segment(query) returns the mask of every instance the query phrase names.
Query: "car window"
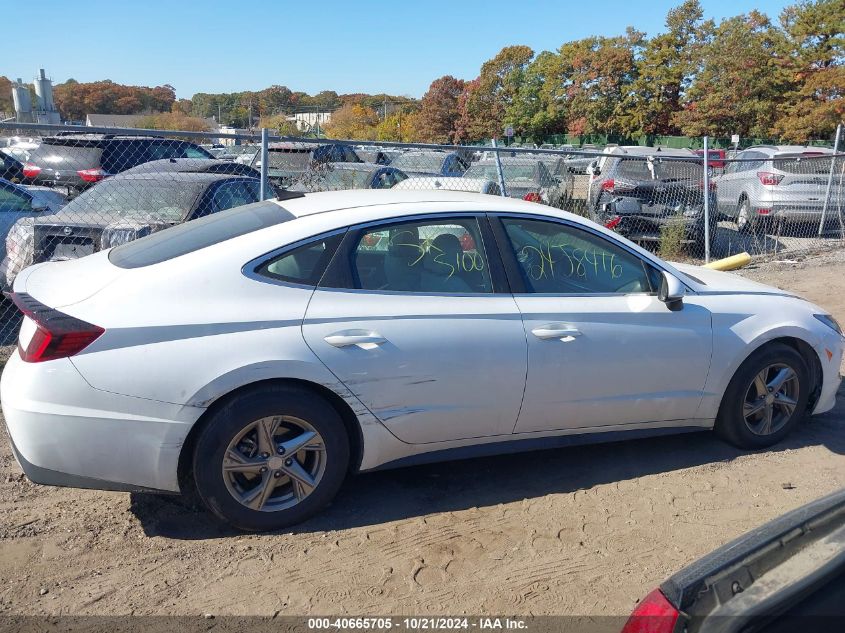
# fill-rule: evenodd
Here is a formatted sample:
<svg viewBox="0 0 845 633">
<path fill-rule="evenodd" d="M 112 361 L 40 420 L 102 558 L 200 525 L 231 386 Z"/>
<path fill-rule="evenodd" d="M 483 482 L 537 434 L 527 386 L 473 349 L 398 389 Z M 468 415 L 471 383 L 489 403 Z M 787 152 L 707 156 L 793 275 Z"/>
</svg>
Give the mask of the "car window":
<svg viewBox="0 0 845 633">
<path fill-rule="evenodd" d="M 658 287 L 660 273 L 635 255 L 607 239 L 566 224 L 525 218 L 503 218 L 503 223 L 527 291 L 531 293 L 570 294 L 651 293 Z"/>
<path fill-rule="evenodd" d="M 109 262 L 122 268 L 136 268 L 159 263 L 252 232 L 295 219 L 291 213 L 274 202 L 267 201 L 244 207 L 225 211 L 154 233 L 148 236 L 114 247 L 109 254 Z"/>
<path fill-rule="evenodd" d="M 255 270 L 257 274 L 273 279 L 286 282 L 316 286 L 342 238 L 344 233 L 339 233 L 334 235 L 316 239 L 286 252 L 264 263 Z"/>
<path fill-rule="evenodd" d="M 4 213 L 11 212 L 27 212 L 32 210 L 31 200 L 26 194 L 11 187 L 4 186 L 0 186 L 0 212 Z"/>
<path fill-rule="evenodd" d="M 447 294 L 476 293 L 492 293 L 492 284 L 478 221 L 474 218 L 450 218 L 436 220 L 405 222 L 361 230 L 352 249 L 351 262 L 355 287 L 359 289 Z"/>
<path fill-rule="evenodd" d="M 249 181 L 230 181 L 221 183 L 215 190 L 212 197 L 212 208 L 211 212 L 216 212 L 227 209 L 252 203 L 258 201 L 259 194 L 258 187 L 259 182 L 253 183 Z"/>
<path fill-rule="evenodd" d="M 149 153 L 149 141 L 116 141 L 107 143 L 103 149 L 102 158 L 102 167 L 106 172 L 114 174 L 121 172 L 150 160 Z M 157 156 L 154 158 L 164 158 L 164 156 Z"/>
<path fill-rule="evenodd" d="M 209 152 L 203 149 L 187 143 L 182 146 L 181 156 L 187 158 L 213 158 L 214 156 Z"/>
</svg>

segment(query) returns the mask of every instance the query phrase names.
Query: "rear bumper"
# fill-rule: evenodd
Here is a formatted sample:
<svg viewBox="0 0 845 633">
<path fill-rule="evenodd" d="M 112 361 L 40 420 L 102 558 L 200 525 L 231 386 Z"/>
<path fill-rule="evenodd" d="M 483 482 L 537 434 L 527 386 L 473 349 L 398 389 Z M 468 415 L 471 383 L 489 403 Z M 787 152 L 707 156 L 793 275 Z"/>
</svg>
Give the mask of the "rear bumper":
<svg viewBox="0 0 845 633">
<path fill-rule="evenodd" d="M 0 400 L 7 427 L 18 462 L 29 478 L 36 483 L 113 490 L 152 490 L 178 492 L 178 464 L 182 446 L 191 426 L 205 410 L 104 392 L 91 387 L 67 358 L 41 363 L 24 363 L 16 352 L 9 360 L 0 379 Z"/>
</svg>

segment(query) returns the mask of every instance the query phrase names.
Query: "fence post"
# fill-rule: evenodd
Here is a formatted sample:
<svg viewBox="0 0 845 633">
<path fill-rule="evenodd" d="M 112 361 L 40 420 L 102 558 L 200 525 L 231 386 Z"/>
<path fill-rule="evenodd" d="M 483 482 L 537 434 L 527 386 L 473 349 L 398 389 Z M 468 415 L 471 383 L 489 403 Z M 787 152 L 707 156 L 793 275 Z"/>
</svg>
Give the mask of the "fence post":
<svg viewBox="0 0 845 633">
<path fill-rule="evenodd" d="M 826 191 L 825 199 L 823 205 L 822 213 L 818 231 L 818 236 L 821 237 L 823 233 L 827 210 L 831 194 L 834 173 L 834 169 L 836 162 L 836 157 L 839 147 L 839 141 L 842 129 L 842 124 L 840 123 L 836 129 L 833 152 Z"/>
<path fill-rule="evenodd" d="M 498 177 L 499 181 L 501 196 L 506 197 L 507 193 L 500 156 L 497 143 L 497 139 L 493 138 L 492 143 L 494 149 L 496 161 Z"/>
<path fill-rule="evenodd" d="M 709 137 L 704 135 L 703 140 L 703 185 L 704 207 L 704 241 L 705 263 L 709 263 L 710 259 L 710 208 L 709 210 L 710 190 L 709 157 Z"/>
<path fill-rule="evenodd" d="M 260 200 L 267 200 L 268 178 L 268 132 L 267 128 L 261 128 L 261 163 L 260 172 L 261 176 L 260 189 Z"/>
</svg>

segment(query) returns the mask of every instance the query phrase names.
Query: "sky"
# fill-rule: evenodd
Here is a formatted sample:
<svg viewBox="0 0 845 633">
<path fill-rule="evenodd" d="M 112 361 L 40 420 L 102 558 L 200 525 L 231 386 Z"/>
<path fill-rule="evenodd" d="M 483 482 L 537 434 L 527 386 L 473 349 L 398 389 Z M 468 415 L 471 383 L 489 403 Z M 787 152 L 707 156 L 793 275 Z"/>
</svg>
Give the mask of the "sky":
<svg viewBox="0 0 845 633">
<path fill-rule="evenodd" d="M 196 92 L 233 92 L 282 85 L 312 94 L 321 91 L 383 93 L 421 97 L 433 79 L 448 74 L 467 80 L 477 77 L 481 64 L 507 45 L 525 44 L 536 51 L 555 50 L 564 42 L 589 36 L 622 34 L 629 24 L 651 36 L 664 30 L 666 12 L 683 0 L 590 0 L 265 0 L 85 0 L 82 10 L 66 1 L 42 0 L 34 4 L 15 0 L 0 0 L 4 23 L 21 27 L 4 29 L 4 51 L 0 59 L 0 75 L 31 81 L 42 67 L 56 84 L 71 78 L 81 82 L 109 79 L 118 83 L 150 86 L 171 84 L 180 98 L 189 98 Z M 700 0 L 706 17 L 718 20 L 759 8 L 774 19 L 791 0 Z"/>
</svg>

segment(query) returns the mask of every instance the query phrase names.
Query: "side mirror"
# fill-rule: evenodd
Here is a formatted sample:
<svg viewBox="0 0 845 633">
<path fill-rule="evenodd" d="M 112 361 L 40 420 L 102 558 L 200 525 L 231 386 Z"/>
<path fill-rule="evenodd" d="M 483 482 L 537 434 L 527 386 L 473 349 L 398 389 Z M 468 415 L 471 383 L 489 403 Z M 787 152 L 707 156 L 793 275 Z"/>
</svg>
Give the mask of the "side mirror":
<svg viewBox="0 0 845 633">
<path fill-rule="evenodd" d="M 685 287 L 679 279 L 670 273 L 663 271 L 661 283 L 658 292 L 658 299 L 666 304 L 670 310 L 677 310 L 681 309 L 685 292 Z"/>
</svg>

